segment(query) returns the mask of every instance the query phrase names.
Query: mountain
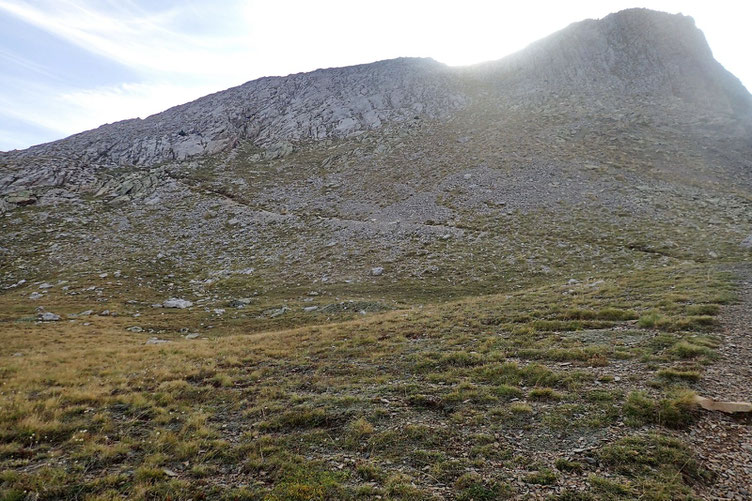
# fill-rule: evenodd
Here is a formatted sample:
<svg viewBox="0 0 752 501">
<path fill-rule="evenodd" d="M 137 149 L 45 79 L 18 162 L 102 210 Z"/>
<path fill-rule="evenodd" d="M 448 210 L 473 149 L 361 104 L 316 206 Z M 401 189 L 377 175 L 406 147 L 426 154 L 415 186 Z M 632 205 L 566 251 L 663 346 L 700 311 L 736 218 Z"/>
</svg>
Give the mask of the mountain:
<svg viewBox="0 0 752 501">
<path fill-rule="evenodd" d="M 489 246 L 508 254 L 507 243 L 481 243 L 489 234 L 485 225 L 555 211 L 559 218 L 585 207 L 590 211 L 606 211 L 602 220 L 618 232 L 630 218 L 648 218 L 675 228 L 687 224 L 683 208 L 692 200 L 721 198 L 741 213 L 743 200 L 725 200 L 729 190 L 749 189 L 752 99 L 740 82 L 717 63 L 692 18 L 634 9 L 570 26 L 501 61 L 454 69 L 431 60 L 407 58 L 256 80 L 140 120 L 125 120 L 58 141 L 0 155 L 0 188 L 6 209 L 32 203 L 43 213 L 73 210 L 102 222 L 106 237 L 89 225 L 75 232 L 94 242 L 89 259 L 132 259 L 145 240 L 152 249 L 181 249 L 189 261 L 222 269 L 257 262 L 301 261 L 288 271 L 314 279 L 331 274 L 343 279 L 373 265 L 394 261 L 397 275 L 415 275 L 439 265 L 413 255 L 415 240 L 462 234 L 464 251 Z M 292 243 L 284 233 L 272 237 L 267 226 L 305 228 L 311 238 Z M 60 243 L 56 258 L 70 265 L 82 258 L 77 246 Z M 113 235 L 108 230 L 114 224 L 141 229 Z M 459 247 L 421 243 L 453 255 Z M 478 272 L 471 269 L 452 272 L 459 279 Z M 321 269 L 320 253 L 336 260 Z M 441 256 L 457 267 L 465 258 Z M 185 231 L 191 236 L 176 242 L 171 239 Z M 225 220 L 240 221 L 228 232 Z M 736 240 L 746 231 L 741 220 Z M 250 239 L 242 247 L 237 235 Z"/>
<path fill-rule="evenodd" d="M 479 98 L 477 93 L 491 93 L 495 106 L 513 106 L 523 100 L 529 104 L 534 100 L 580 96 L 589 100 L 638 98 L 678 99 L 719 113 L 737 114 L 747 122 L 752 111 L 752 98 L 737 79 L 715 61 L 705 40 L 691 18 L 634 8 L 599 20 L 579 22 L 502 60 L 459 70 L 427 59 L 406 58 L 350 67 L 322 70 L 285 77 L 262 78 L 140 120 L 126 120 L 51 143 L 2 155 L 5 164 L 34 162 L 29 181 L 2 179 L 0 187 L 6 194 L 13 186 L 60 185 L 75 167 L 86 169 L 115 165 L 147 166 L 225 151 L 246 140 L 259 147 L 272 149 L 282 141 L 302 142 L 347 137 L 394 122 L 400 123 L 415 117 L 437 119 L 468 107 Z M 54 162 L 56 166 L 41 170 L 39 164 Z"/>
<path fill-rule="evenodd" d="M 252 81 L 148 117 L 110 124 L 51 143 L 0 154 L 0 315 L 9 340 L 2 354 L 30 386 L 12 386 L 33 405 L 41 391 L 33 380 L 60 343 L 49 391 L 71 391 L 92 368 L 66 365 L 77 359 L 99 364 L 105 405 L 79 395 L 69 401 L 96 408 L 120 434 L 153 432 L 176 416 L 205 410 L 200 436 L 222 438 L 179 450 L 212 450 L 212 458 L 195 473 L 169 444 L 145 457 L 144 447 L 106 457 L 147 493 L 177 477 L 173 499 L 198 498 L 239 482 L 275 499 L 293 498 L 288 488 L 322 499 L 346 499 L 353 485 L 386 498 L 489 499 L 512 491 L 521 498 L 581 492 L 630 498 L 660 491 L 665 499 L 714 496 L 704 458 L 722 454 L 724 469 L 746 459 L 718 447 L 748 433 L 741 424 L 719 417 L 697 417 L 690 390 L 743 400 L 749 343 L 740 333 L 747 315 L 752 237 L 752 95 L 718 63 L 692 17 L 633 9 L 574 24 L 501 60 L 459 68 L 420 58 L 403 58 Z M 60 481 L 84 484 L 109 468 L 104 458 Z M 15 413 L 0 414 L 8 430 L 27 430 L 17 416 L 34 411 L 13 399 Z M 20 491 L 38 492 L 24 480 L 38 475 L 31 466 L 25 476 L 0 477 Z M 717 481 L 738 494 L 752 479 L 741 473 Z M 17 456 L 49 461 L 42 447 Z M 40 343 L 33 358 L 23 359 L 27 340 Z M 79 408 L 83 430 L 100 429 Z M 102 342 L 123 360 L 115 369 Z M 19 461 L 9 444 L 0 461 Z M 176 437 L 182 420 L 160 436 Z M 341 481 L 341 491 L 316 490 Z M 177 383 L 165 374 L 186 376 Z"/>
</svg>

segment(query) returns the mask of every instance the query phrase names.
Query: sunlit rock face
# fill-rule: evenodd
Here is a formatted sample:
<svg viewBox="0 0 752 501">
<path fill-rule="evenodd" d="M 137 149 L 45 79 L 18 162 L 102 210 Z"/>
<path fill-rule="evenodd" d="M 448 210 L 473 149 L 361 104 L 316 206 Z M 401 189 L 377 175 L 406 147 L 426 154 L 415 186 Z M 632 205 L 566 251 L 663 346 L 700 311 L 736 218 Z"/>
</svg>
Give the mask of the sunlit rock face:
<svg viewBox="0 0 752 501">
<path fill-rule="evenodd" d="M 250 140 L 261 147 L 268 147 L 283 141 L 302 141 L 344 137 L 381 126 L 385 122 L 401 122 L 417 116 L 438 117 L 446 115 L 466 104 L 467 97 L 454 88 L 452 73 L 447 67 L 429 59 L 405 58 L 343 68 L 327 69 L 281 77 L 262 78 L 197 100 L 146 118 L 118 122 L 59 141 L 4 155 L 6 159 L 21 160 L 53 156 L 63 160 L 102 165 L 133 165 L 148 166 L 159 162 L 180 161 L 200 154 L 211 154 L 230 148 L 240 140 Z M 32 183 L 57 183 L 61 181 L 50 174 L 44 180 L 30 179 Z"/>
<path fill-rule="evenodd" d="M 749 94 L 735 77 L 728 72 L 715 60 L 702 32 L 696 27 L 691 17 L 661 13 L 643 9 L 630 9 L 595 20 L 582 21 L 533 44 L 523 51 L 501 60 L 483 65 L 485 69 L 501 89 L 512 87 L 518 92 L 571 94 L 580 93 L 595 97 L 628 95 L 673 96 L 728 112 L 743 110 L 749 111 L 751 102 Z"/>
</svg>

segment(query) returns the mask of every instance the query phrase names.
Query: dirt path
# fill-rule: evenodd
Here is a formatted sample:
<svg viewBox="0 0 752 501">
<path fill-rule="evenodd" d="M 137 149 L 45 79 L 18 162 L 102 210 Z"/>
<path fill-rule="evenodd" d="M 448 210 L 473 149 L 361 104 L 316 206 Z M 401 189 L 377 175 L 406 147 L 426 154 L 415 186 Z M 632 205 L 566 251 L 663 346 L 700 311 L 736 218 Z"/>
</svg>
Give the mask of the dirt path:
<svg viewBox="0 0 752 501">
<path fill-rule="evenodd" d="M 717 412 L 703 412 L 702 416 L 690 431 L 690 440 L 706 463 L 718 476 L 714 485 L 701 489 L 699 494 L 706 499 L 752 500 L 752 420 L 749 416 L 733 417 Z M 731 270 L 737 277 L 740 290 L 739 303 L 729 307 L 723 315 L 722 345 L 719 350 L 721 357 L 707 369 L 698 393 L 719 400 L 752 401 L 752 264 L 737 265 Z"/>
</svg>

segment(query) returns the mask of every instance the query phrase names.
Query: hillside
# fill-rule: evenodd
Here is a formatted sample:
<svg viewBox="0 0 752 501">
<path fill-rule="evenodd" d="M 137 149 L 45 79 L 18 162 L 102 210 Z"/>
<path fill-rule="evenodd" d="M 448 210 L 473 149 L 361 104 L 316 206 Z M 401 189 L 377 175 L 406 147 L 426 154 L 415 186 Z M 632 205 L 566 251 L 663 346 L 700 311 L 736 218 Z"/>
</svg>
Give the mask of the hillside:
<svg viewBox="0 0 752 501">
<path fill-rule="evenodd" d="M 546 498 L 579 499 L 748 497 L 752 476 L 748 422 L 697 408 L 692 395 L 749 401 L 745 363 L 752 234 L 752 95 L 718 63 L 691 18 L 632 8 L 603 18 L 576 23 L 508 57 L 479 65 L 454 69 L 429 59 L 406 58 L 255 80 L 149 117 L 110 124 L 51 143 L 0 154 L 0 370 L 0 490 L 7 499 L 431 499 Z"/>
</svg>

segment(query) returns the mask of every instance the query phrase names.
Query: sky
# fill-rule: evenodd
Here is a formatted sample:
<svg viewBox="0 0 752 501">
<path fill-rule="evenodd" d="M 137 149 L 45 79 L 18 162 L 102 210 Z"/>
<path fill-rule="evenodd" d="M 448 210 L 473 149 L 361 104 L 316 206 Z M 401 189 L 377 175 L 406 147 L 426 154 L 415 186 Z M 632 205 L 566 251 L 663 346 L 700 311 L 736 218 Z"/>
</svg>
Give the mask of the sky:
<svg viewBox="0 0 752 501">
<path fill-rule="evenodd" d="M 369 62 L 403 56 L 431 57 L 448 65 L 463 65 L 498 59 L 575 22 L 632 7 L 641 7 L 693 16 L 698 27 L 703 30 L 716 58 L 752 90 L 752 59 L 748 54 L 752 39 L 748 25 L 752 15 L 752 2 L 728 0 L 657 0 L 637 2 L 614 0 L 576 1 L 502 1 L 380 0 L 376 2 L 345 0 L 320 1 L 257 0 L 0 0 L 0 151 L 25 148 L 127 118 L 144 117 L 197 98 L 263 76 L 280 75 Z"/>
</svg>

